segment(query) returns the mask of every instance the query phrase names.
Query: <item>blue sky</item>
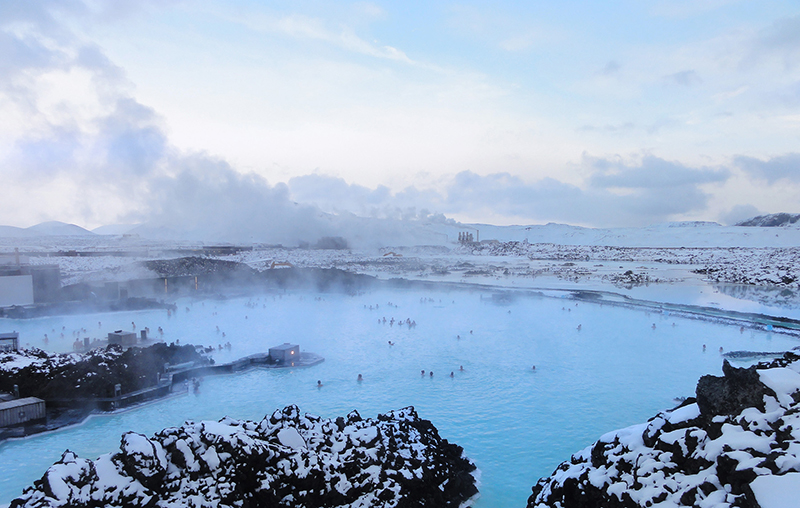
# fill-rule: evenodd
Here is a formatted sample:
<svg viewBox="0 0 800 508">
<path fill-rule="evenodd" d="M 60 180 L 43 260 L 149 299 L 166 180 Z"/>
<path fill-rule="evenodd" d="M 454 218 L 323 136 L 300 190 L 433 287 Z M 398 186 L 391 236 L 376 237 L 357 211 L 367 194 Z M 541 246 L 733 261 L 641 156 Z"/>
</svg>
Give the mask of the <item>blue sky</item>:
<svg viewBox="0 0 800 508">
<path fill-rule="evenodd" d="M 440 214 L 460 220 L 503 224 L 561 222 L 591 226 L 636 226 L 675 220 L 712 220 L 728 223 L 761 213 L 796 212 L 800 183 L 800 8 L 795 2 L 718 0 L 635 2 L 192 2 L 71 0 L 35 2 L 0 0 L 0 170 L 10 192 L 0 205 L 0 223 L 25 227 L 44 220 L 60 220 L 86 226 L 207 215 L 196 197 L 223 196 L 229 207 L 256 206 L 229 211 L 231 217 L 292 212 L 294 206 L 370 216 L 418 219 Z"/>
</svg>

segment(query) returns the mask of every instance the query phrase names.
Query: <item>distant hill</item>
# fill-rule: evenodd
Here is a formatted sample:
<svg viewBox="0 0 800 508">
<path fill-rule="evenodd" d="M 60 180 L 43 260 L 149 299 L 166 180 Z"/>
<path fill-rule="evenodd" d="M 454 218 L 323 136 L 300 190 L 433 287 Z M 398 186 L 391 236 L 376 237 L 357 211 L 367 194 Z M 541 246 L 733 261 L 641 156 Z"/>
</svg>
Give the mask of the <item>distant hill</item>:
<svg viewBox="0 0 800 508">
<path fill-rule="evenodd" d="M 92 233 L 99 235 L 121 235 L 130 233 L 134 229 L 141 225 L 137 224 L 114 224 L 112 225 L 106 225 L 98 227 L 92 230 Z"/>
<path fill-rule="evenodd" d="M 12 226 L 0 225 L 0 237 L 7 238 L 17 238 L 21 237 L 26 236 L 25 229 Z"/>
<path fill-rule="evenodd" d="M 25 229 L 26 233 L 26 236 L 93 236 L 93 233 L 79 226 L 72 224 L 68 224 L 57 221 L 51 221 L 38 224 Z"/>
<path fill-rule="evenodd" d="M 735 224 L 735 226 L 758 227 L 776 227 L 789 226 L 797 223 L 800 218 L 800 214 L 777 213 L 753 217 Z"/>
</svg>

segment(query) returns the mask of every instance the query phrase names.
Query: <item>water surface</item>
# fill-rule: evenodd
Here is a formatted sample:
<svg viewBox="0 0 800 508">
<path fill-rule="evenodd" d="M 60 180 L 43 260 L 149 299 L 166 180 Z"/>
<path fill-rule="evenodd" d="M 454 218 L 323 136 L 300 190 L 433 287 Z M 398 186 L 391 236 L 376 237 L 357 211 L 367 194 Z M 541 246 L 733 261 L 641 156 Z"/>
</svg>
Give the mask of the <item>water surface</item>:
<svg viewBox="0 0 800 508">
<path fill-rule="evenodd" d="M 410 291 L 374 291 L 358 295 L 296 293 L 224 300 L 181 300 L 178 312 L 168 318 L 166 311 L 147 311 L 2 322 L 2 328 L 19 330 L 22 341 L 41 347 L 46 332 L 49 350 L 69 351 L 77 330 L 86 329 L 80 336 L 100 337 L 113 329 L 149 326 L 152 335 L 161 325 L 165 341 L 210 345 L 231 343 L 231 350 L 215 353 L 216 360 L 223 362 L 290 341 L 327 358 L 323 364 L 304 369 L 270 370 L 258 369 L 235 375 L 205 378 L 198 394 L 186 394 L 113 415 L 93 417 L 80 426 L 0 444 L 0 503 L 7 503 L 40 476 L 67 448 L 89 459 L 118 449 L 121 434 L 130 429 L 147 435 L 188 420 L 218 419 L 224 416 L 257 420 L 290 403 L 304 411 L 334 418 L 356 409 L 365 417 L 410 405 L 435 424 L 444 438 L 462 445 L 481 471 L 479 507 L 523 506 L 536 479 L 550 474 L 558 464 L 608 431 L 641 422 L 674 404 L 674 397 L 691 395 L 701 374 L 721 374 L 720 350 L 782 350 L 799 344 L 791 337 L 648 312 L 554 298 L 522 296 L 504 305 L 493 303 L 489 293 L 478 291 Z M 417 327 L 389 325 L 389 319 L 416 321 Z"/>
</svg>

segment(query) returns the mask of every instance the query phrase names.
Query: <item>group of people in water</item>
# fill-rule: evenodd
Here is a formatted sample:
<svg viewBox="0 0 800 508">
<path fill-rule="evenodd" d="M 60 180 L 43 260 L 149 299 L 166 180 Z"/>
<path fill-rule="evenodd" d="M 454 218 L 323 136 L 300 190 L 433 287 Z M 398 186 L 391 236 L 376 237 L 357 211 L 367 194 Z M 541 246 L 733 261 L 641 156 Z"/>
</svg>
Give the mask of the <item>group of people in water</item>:
<svg viewBox="0 0 800 508">
<path fill-rule="evenodd" d="M 427 371 L 423 369 L 421 372 L 421 377 L 426 377 L 426 373 L 429 378 L 434 378 L 434 371 Z M 363 375 L 359 373 L 356 380 L 359 384 L 364 381 Z M 317 380 L 317 388 L 322 388 L 324 385 L 321 380 Z M 449 375 L 450 379 L 455 377 L 455 371 L 451 371 Z M 458 369 L 460 373 L 465 371 L 465 370 L 462 364 Z"/>
<path fill-rule="evenodd" d="M 415 328 L 417 325 L 416 321 L 409 318 L 405 320 L 396 320 L 393 316 L 388 322 L 391 328 L 396 322 L 400 326 L 407 325 L 409 329 Z M 381 320 L 381 318 L 377 319 L 379 324 L 386 324 L 387 320 L 385 316 Z"/>
</svg>

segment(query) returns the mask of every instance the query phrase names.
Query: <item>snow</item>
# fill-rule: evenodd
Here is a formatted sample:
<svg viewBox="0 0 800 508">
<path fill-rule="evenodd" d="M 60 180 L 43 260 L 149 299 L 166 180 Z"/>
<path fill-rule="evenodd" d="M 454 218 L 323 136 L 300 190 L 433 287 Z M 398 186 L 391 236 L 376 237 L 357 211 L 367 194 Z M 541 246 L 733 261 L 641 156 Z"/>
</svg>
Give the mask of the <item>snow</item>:
<svg viewBox="0 0 800 508">
<path fill-rule="evenodd" d="M 798 506 L 798 500 L 800 500 L 800 473 L 795 472 L 782 475 L 775 475 L 759 476 L 750 483 L 750 487 L 754 494 L 761 508 L 794 508 Z"/>
<path fill-rule="evenodd" d="M 305 441 L 295 428 L 291 427 L 287 427 L 279 430 L 277 436 L 282 445 L 294 449 L 300 449 L 306 447 Z"/>
<path fill-rule="evenodd" d="M 433 426 L 421 419 L 397 421 L 380 414 L 378 419 L 363 419 L 352 412 L 346 420 L 350 429 L 345 434 L 334 421 L 300 416 L 297 407 L 290 406 L 258 423 L 224 418 L 218 422 L 185 423 L 182 427 L 165 429 L 151 438 L 129 432 L 123 435 L 119 454 L 106 454 L 94 461 L 81 459 L 69 452 L 48 470 L 43 480 L 26 489 L 19 501 L 22 506 L 172 506 L 235 507 L 244 503 L 274 505 L 269 496 L 282 496 L 280 506 L 315 508 L 335 490 L 344 497 L 335 507 L 396 507 L 403 498 L 411 505 L 430 498 L 460 502 L 475 494 L 467 482 L 453 487 L 448 479 L 462 476 L 474 469 L 469 460 L 461 456 L 462 450 L 441 439 Z M 306 437 L 321 434 L 329 437 L 342 434 L 340 441 L 349 441 L 348 437 L 375 438 L 381 434 L 394 436 L 393 442 L 374 440 L 372 453 L 365 445 L 350 444 L 342 453 L 333 452 L 321 439 L 312 450 L 305 447 Z M 416 440 L 425 445 L 411 459 L 412 464 L 402 466 L 400 471 L 385 466 L 402 463 L 396 450 Z M 209 467 L 198 471 L 186 466 L 198 462 L 186 460 L 189 453 Z M 154 464 L 152 460 L 166 450 L 162 463 Z M 396 494 L 380 502 L 378 496 L 385 492 Z M 422 482 L 409 482 L 415 471 Z M 415 430 L 416 425 L 426 429 L 424 436 Z M 161 466 L 160 475 L 154 474 L 154 466 Z M 415 415 L 414 409 L 406 408 L 406 414 Z M 381 428 L 369 433 L 366 428 Z M 223 448 L 233 453 L 218 453 Z M 251 485 L 261 485 L 255 492 Z"/>
<path fill-rule="evenodd" d="M 791 395 L 798 390 L 800 390 L 800 374 L 795 371 L 788 368 L 774 368 L 772 369 L 759 370 L 760 381 L 775 392 L 781 405 L 788 406 L 793 402 Z"/>
<path fill-rule="evenodd" d="M 672 424 L 682 423 L 683 422 L 694 419 L 700 416 L 700 411 L 699 407 L 696 403 L 692 403 L 674 410 L 667 416 L 667 421 Z"/>
</svg>

